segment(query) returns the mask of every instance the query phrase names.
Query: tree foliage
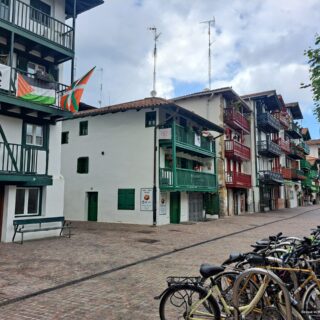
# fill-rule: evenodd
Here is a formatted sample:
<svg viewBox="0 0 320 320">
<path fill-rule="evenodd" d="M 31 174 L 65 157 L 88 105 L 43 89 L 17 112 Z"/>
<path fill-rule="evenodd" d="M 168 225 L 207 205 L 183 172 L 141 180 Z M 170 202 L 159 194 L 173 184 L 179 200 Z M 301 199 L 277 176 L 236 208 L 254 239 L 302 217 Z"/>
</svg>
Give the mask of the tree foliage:
<svg viewBox="0 0 320 320">
<path fill-rule="evenodd" d="M 309 69 L 310 77 L 310 84 L 304 87 L 310 86 L 313 94 L 313 99 L 315 104 L 314 109 L 313 111 L 319 122 L 320 122 L 320 35 L 316 35 L 315 40 L 315 47 L 313 48 L 309 48 L 309 49 L 305 51 L 305 54 L 308 58 L 308 63 L 310 67 Z"/>
</svg>

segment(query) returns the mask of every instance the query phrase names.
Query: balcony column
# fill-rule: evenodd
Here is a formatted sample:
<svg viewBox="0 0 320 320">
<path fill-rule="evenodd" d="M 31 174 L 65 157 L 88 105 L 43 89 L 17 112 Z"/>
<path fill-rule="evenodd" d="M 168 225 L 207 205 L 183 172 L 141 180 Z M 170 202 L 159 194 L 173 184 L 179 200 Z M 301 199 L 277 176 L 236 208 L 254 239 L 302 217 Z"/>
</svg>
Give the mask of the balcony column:
<svg viewBox="0 0 320 320">
<path fill-rule="evenodd" d="M 73 28 L 72 45 L 72 50 L 75 51 L 75 37 L 76 19 L 77 15 L 76 12 L 77 0 L 74 0 L 73 15 L 73 22 L 72 20 Z M 75 57 L 72 57 L 71 64 L 71 83 L 75 82 L 74 81 L 74 61 Z"/>
<path fill-rule="evenodd" d="M 173 177 L 173 186 L 176 187 L 177 185 L 177 175 L 176 171 L 177 167 L 176 150 L 176 124 L 175 120 L 173 120 L 172 125 L 172 138 L 171 136 L 172 142 L 172 153 L 173 165 L 172 169 Z"/>
<path fill-rule="evenodd" d="M 10 57 L 9 61 L 10 67 L 10 74 L 9 91 L 9 95 L 14 89 L 14 82 L 12 78 L 13 70 L 13 64 L 14 46 L 14 37 L 15 35 L 13 31 L 11 33 L 11 37 L 10 42 L 11 40 L 10 49 Z M 13 12 L 14 10 L 14 5 L 13 7 Z"/>
</svg>

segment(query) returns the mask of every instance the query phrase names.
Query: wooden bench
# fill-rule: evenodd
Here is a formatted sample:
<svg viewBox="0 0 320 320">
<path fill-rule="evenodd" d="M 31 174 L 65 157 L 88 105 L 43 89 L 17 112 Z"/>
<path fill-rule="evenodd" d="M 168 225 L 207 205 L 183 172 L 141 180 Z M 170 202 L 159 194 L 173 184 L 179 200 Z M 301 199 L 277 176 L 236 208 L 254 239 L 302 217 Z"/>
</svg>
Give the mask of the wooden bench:
<svg viewBox="0 0 320 320">
<path fill-rule="evenodd" d="M 21 239 L 20 243 L 23 244 L 23 237 L 24 233 L 33 232 L 43 231 L 56 230 L 60 229 L 60 236 L 62 236 L 64 230 L 68 230 L 68 235 L 67 235 L 70 239 L 71 235 L 71 222 L 67 222 L 64 217 L 59 216 L 61 217 L 43 217 L 35 218 L 21 219 L 17 219 L 13 220 L 14 230 L 14 234 L 12 240 L 12 242 L 14 242 L 16 234 L 19 233 L 21 234 Z M 38 228 L 28 229 L 24 229 L 25 224 L 26 225 L 35 225 L 33 224 L 38 224 Z M 48 226 L 49 223 L 56 223 L 59 222 L 62 224 L 59 226 Z"/>
</svg>

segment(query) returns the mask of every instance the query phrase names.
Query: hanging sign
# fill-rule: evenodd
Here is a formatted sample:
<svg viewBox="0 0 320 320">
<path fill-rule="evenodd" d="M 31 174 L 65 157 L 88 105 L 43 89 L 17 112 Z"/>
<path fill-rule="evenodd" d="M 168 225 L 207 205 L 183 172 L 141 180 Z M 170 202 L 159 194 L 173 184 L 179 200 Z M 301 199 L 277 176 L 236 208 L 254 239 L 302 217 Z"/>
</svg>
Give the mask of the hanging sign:
<svg viewBox="0 0 320 320">
<path fill-rule="evenodd" d="M 152 211 L 153 200 L 152 193 L 152 188 L 141 188 L 140 197 L 140 210 L 143 211 Z"/>
<path fill-rule="evenodd" d="M 10 67 L 6 65 L 2 64 L 0 64 L 0 89 L 9 91 L 10 75 Z"/>
<path fill-rule="evenodd" d="M 171 128 L 162 128 L 164 129 L 160 129 L 159 132 L 159 139 L 162 140 L 171 140 Z"/>
</svg>

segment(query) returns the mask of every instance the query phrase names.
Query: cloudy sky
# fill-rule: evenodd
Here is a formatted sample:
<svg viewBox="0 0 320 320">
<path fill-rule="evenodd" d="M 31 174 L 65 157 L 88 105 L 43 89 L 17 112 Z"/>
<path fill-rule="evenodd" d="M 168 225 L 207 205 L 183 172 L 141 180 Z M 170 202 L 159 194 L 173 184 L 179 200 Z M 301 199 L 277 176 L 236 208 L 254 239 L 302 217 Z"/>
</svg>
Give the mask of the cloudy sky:
<svg viewBox="0 0 320 320">
<path fill-rule="evenodd" d="M 158 96 L 168 98 L 204 90 L 208 85 L 208 26 L 199 22 L 215 18 L 216 22 L 212 32 L 212 89 L 230 85 L 239 95 L 274 89 L 281 94 L 286 102 L 298 101 L 305 117 L 301 124 L 311 130 L 312 138 L 320 137 L 319 125 L 312 115 L 312 95 L 308 89 L 300 89 L 300 82 L 308 83 L 308 65 L 303 51 L 313 45 L 315 34 L 319 32 L 320 0 L 165 0 L 105 0 L 104 4 L 79 16 L 77 21 L 76 56 L 76 76 L 80 77 L 93 66 L 97 68 L 87 87 L 82 101 L 97 106 L 103 106 L 148 97 L 152 88 L 153 58 L 153 35 L 148 28 L 156 26 L 161 34 L 158 42 L 157 87 Z M 99 93 L 102 84 L 102 94 Z"/>
</svg>

